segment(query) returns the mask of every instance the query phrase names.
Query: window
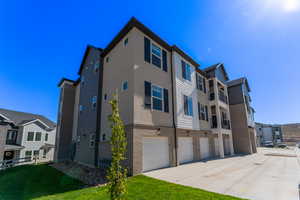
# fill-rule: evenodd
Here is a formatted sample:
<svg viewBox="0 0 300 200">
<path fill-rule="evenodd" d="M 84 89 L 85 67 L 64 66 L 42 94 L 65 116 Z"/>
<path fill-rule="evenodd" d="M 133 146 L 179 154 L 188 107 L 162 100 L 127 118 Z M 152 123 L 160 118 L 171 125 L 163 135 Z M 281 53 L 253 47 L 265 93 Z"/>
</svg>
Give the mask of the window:
<svg viewBox="0 0 300 200">
<path fill-rule="evenodd" d="M 80 135 L 78 135 L 76 139 L 76 142 L 79 143 L 80 143 Z"/>
<path fill-rule="evenodd" d="M 95 134 L 90 134 L 90 138 L 89 147 L 92 148 L 95 146 Z"/>
<path fill-rule="evenodd" d="M 28 157 L 32 158 L 31 157 L 32 155 L 32 151 L 26 151 L 25 154 L 26 159 Z"/>
<path fill-rule="evenodd" d="M 205 78 L 204 78 L 198 74 L 196 72 L 196 83 L 197 89 L 198 89 L 204 92 L 205 94 L 206 92 L 206 82 Z"/>
<path fill-rule="evenodd" d="M 46 133 L 45 136 L 45 141 L 48 141 L 48 133 Z"/>
<path fill-rule="evenodd" d="M 97 96 L 93 96 L 92 99 L 92 106 L 93 110 L 95 110 L 97 105 Z"/>
<path fill-rule="evenodd" d="M 85 79 L 83 75 L 81 78 L 81 85 L 83 86 L 85 82 Z"/>
<path fill-rule="evenodd" d="M 95 61 L 97 62 L 94 64 L 94 71 L 97 72 L 98 72 L 100 64 L 99 61 Z"/>
<path fill-rule="evenodd" d="M 33 141 L 34 139 L 34 132 L 28 132 L 27 141 Z"/>
<path fill-rule="evenodd" d="M 110 56 L 106 57 L 106 62 L 107 64 L 110 60 L 110 57 L 108 57 Z"/>
<path fill-rule="evenodd" d="M 191 81 L 191 66 L 189 64 L 182 60 L 182 75 L 183 79 L 190 81 Z"/>
<path fill-rule="evenodd" d="M 81 114 L 84 108 L 82 105 L 79 105 L 79 111 Z"/>
<path fill-rule="evenodd" d="M 153 64 L 159 68 L 161 68 L 161 48 L 156 45 L 152 43 L 151 46 L 151 52 L 152 64 Z"/>
<path fill-rule="evenodd" d="M 163 109 L 163 92 L 162 88 L 154 85 L 152 85 L 152 109 L 162 111 Z"/>
<path fill-rule="evenodd" d="M 102 134 L 102 141 L 105 141 L 106 139 L 106 134 L 104 134 L 106 133 Z"/>
<path fill-rule="evenodd" d="M 184 114 L 188 116 L 193 116 L 193 108 L 192 97 L 189 97 L 185 95 L 183 95 L 184 101 Z"/>
<path fill-rule="evenodd" d="M 122 90 L 124 91 L 128 89 L 128 81 L 124 81 L 122 85 Z"/>
<path fill-rule="evenodd" d="M 127 46 L 128 42 L 128 38 L 127 37 L 124 41 L 124 46 Z"/>
<path fill-rule="evenodd" d="M 36 132 L 35 141 L 41 141 L 41 132 Z"/>
<path fill-rule="evenodd" d="M 104 94 L 104 99 L 106 102 L 107 98 L 107 94 Z"/>
<path fill-rule="evenodd" d="M 206 120 L 206 117 L 205 106 L 199 103 L 198 104 L 198 110 L 199 116 L 199 120 Z"/>
</svg>

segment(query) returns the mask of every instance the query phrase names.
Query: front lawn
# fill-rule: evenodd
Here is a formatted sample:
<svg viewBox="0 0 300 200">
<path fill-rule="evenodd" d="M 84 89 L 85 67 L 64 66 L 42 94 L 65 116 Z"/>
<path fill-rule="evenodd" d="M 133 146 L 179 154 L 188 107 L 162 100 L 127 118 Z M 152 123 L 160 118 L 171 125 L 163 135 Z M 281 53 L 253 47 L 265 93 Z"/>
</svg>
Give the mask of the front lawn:
<svg viewBox="0 0 300 200">
<path fill-rule="evenodd" d="M 84 185 L 78 181 L 68 177 L 55 169 L 45 165 L 38 165 L 36 166 L 23 166 L 8 170 L 4 172 L 0 172 L 0 200 L 23 200 L 27 199 L 46 200 L 109 200 L 105 187 L 93 187 L 81 189 Z M 214 193 L 189 187 L 174 184 L 158 180 L 141 175 L 129 178 L 128 186 L 129 186 L 128 200 L 178 200 L 241 200 L 241 199 L 229 196 Z"/>
</svg>

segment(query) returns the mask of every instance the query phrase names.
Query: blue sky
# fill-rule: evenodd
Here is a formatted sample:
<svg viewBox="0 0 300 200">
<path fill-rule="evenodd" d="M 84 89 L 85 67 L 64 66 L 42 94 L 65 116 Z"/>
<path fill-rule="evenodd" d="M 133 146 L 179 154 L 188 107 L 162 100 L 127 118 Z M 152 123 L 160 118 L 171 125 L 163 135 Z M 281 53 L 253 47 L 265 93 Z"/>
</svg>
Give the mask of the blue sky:
<svg viewBox="0 0 300 200">
<path fill-rule="evenodd" d="M 169 43 L 176 44 L 201 64 L 202 68 L 220 62 L 224 63 L 230 79 L 234 79 L 243 76 L 248 78 L 252 93 L 253 106 L 256 111 L 256 121 L 268 123 L 285 123 L 300 122 L 300 68 L 299 64 L 300 52 L 300 5 L 299 0 L 225 0 L 163 1 L 153 0 L 148 2 L 134 1 L 39 1 L 26 0 L 10 1 L 0 0 L 0 107 L 35 113 L 40 113 L 56 121 L 59 92 L 57 85 L 58 81 L 63 77 L 75 79 L 86 45 L 90 44 L 104 48 L 133 15 Z"/>
</svg>

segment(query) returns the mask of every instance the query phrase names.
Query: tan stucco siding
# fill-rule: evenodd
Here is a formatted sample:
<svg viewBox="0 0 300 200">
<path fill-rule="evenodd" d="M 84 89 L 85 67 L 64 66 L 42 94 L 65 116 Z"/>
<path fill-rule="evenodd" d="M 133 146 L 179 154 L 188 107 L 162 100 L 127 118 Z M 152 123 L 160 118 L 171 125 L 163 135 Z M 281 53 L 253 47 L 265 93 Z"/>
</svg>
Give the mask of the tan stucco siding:
<svg viewBox="0 0 300 200">
<path fill-rule="evenodd" d="M 134 49 L 134 86 L 135 90 L 134 97 L 134 124 L 141 124 L 161 126 L 166 126 L 171 127 L 173 123 L 172 118 L 172 98 L 171 69 L 171 55 L 169 51 L 165 50 L 167 53 L 168 73 L 164 71 L 151 64 L 144 61 L 144 34 L 137 29 L 133 29 L 134 41 L 135 48 Z M 145 97 L 144 88 L 144 81 L 149 81 L 153 84 L 160 86 L 160 87 L 168 89 L 169 97 L 169 113 L 147 109 L 144 108 L 144 95 Z"/>
<path fill-rule="evenodd" d="M 123 40 L 120 41 L 106 56 L 103 61 L 103 88 L 102 97 L 101 124 L 101 136 L 104 132 L 108 138 L 110 135 L 110 126 L 109 122 L 107 118 L 111 113 L 111 107 L 109 102 L 112 98 L 114 93 L 118 91 L 120 113 L 121 117 L 125 124 L 133 124 L 133 96 L 134 92 L 133 69 L 133 55 L 135 41 L 132 29 Z M 123 81 L 128 81 L 128 88 L 126 91 L 122 91 L 122 85 Z M 124 40 L 128 37 L 128 42 L 126 46 L 124 44 Z M 107 96 L 107 100 L 103 99 L 106 94 Z M 107 63 L 107 57 L 109 57 L 109 61 Z"/>
</svg>

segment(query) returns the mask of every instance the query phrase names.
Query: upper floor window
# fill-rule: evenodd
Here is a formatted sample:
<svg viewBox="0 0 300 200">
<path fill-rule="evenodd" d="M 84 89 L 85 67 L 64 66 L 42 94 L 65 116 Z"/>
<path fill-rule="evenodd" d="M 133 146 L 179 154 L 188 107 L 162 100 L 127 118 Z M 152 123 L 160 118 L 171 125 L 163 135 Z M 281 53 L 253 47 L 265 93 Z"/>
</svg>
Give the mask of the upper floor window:
<svg viewBox="0 0 300 200">
<path fill-rule="evenodd" d="M 110 60 L 110 57 L 108 55 L 106 58 L 106 62 L 107 64 Z"/>
<path fill-rule="evenodd" d="M 34 139 L 34 132 L 28 132 L 27 139 L 27 141 L 33 141 Z"/>
<path fill-rule="evenodd" d="M 122 84 L 122 90 L 124 91 L 128 89 L 128 81 L 124 81 Z"/>
<path fill-rule="evenodd" d="M 201 105 L 198 101 L 198 110 L 199 120 L 209 121 L 208 114 L 208 107 L 202 104 Z"/>
<path fill-rule="evenodd" d="M 97 60 L 94 65 L 94 71 L 97 72 L 98 72 L 100 64 L 99 60 L 98 62 Z"/>
<path fill-rule="evenodd" d="M 163 109 L 163 95 L 162 88 L 154 85 L 152 85 L 152 109 L 158 110 L 162 111 Z"/>
<path fill-rule="evenodd" d="M 189 97 L 185 95 L 183 95 L 184 107 L 184 114 L 188 116 L 193 116 L 193 106 L 192 97 Z"/>
<path fill-rule="evenodd" d="M 153 85 L 151 82 L 145 81 L 144 84 L 145 97 L 144 101 L 145 105 L 144 103 L 146 109 L 151 109 L 156 110 L 163 111 L 167 113 L 169 112 L 169 104 L 168 89 L 163 88 L 156 85 Z"/>
<path fill-rule="evenodd" d="M 107 98 L 107 94 L 104 94 L 104 99 L 106 102 Z"/>
<path fill-rule="evenodd" d="M 206 92 L 206 82 L 205 78 L 201 77 L 197 72 L 196 75 L 196 85 L 197 89 L 198 89 L 204 92 L 205 94 Z"/>
<path fill-rule="evenodd" d="M 81 78 L 81 85 L 83 86 L 85 83 L 85 79 L 83 75 Z"/>
<path fill-rule="evenodd" d="M 41 132 L 36 132 L 35 139 L 35 141 L 41 141 Z"/>
<path fill-rule="evenodd" d="M 127 37 L 124 41 L 124 46 L 127 46 L 128 42 L 128 38 Z"/>
<path fill-rule="evenodd" d="M 144 40 L 144 60 L 149 63 L 151 63 L 157 67 L 167 72 L 167 52 L 157 45 L 150 41 L 151 40 L 145 37 Z"/>
<path fill-rule="evenodd" d="M 95 109 L 97 105 L 97 96 L 93 96 L 92 99 L 92 108 Z"/>
<path fill-rule="evenodd" d="M 45 141 L 48 141 L 48 133 L 46 133 L 45 136 Z"/>
<path fill-rule="evenodd" d="M 83 105 L 79 105 L 79 111 L 81 114 L 84 108 Z"/>
<path fill-rule="evenodd" d="M 191 66 L 189 64 L 182 60 L 182 75 L 183 79 L 190 81 L 191 81 Z"/>
<path fill-rule="evenodd" d="M 92 148 L 95 146 L 95 134 L 91 134 L 90 137 L 89 147 Z"/>
<path fill-rule="evenodd" d="M 161 68 L 161 49 L 156 45 L 152 43 L 151 45 L 152 63 L 153 64 L 158 67 Z"/>
</svg>

